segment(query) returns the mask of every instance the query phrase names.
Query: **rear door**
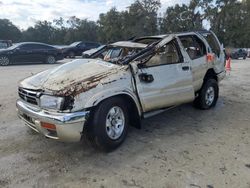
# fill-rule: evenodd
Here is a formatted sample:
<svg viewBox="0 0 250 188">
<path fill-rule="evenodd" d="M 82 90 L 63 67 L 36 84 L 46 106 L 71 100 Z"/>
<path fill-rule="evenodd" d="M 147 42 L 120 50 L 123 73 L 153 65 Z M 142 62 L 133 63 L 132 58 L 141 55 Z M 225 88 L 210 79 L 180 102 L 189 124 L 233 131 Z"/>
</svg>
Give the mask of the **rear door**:
<svg viewBox="0 0 250 188">
<path fill-rule="evenodd" d="M 192 73 L 193 77 L 193 83 L 195 91 L 196 91 L 202 87 L 204 76 L 206 73 L 208 65 L 207 62 L 207 50 L 206 46 L 201 38 L 194 34 L 189 34 L 187 35 L 180 35 L 179 38 L 181 42 L 187 56 L 188 61 L 191 62 Z"/>
<path fill-rule="evenodd" d="M 185 61 L 184 63 L 184 58 L 182 54 L 182 51 L 179 47 L 178 40 L 177 42 L 176 38 L 166 42 L 143 66 L 139 66 L 137 74 L 135 76 L 136 81 L 136 85 L 138 93 L 144 112 L 163 108 L 168 107 L 190 101 L 194 100 L 194 92 L 192 84 L 192 76 L 190 68 L 190 61 Z"/>
</svg>

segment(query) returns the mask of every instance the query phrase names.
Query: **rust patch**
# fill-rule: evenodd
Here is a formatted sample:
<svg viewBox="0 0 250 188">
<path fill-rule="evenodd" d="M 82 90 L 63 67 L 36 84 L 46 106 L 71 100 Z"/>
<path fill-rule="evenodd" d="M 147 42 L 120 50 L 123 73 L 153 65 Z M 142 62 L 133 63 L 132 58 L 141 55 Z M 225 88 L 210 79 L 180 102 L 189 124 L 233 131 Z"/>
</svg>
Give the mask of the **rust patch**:
<svg viewBox="0 0 250 188">
<path fill-rule="evenodd" d="M 60 96 L 71 96 L 69 95 L 75 96 L 79 95 L 79 94 L 87 91 L 91 89 L 96 87 L 99 84 L 100 80 L 108 76 L 110 74 L 101 74 L 103 75 L 98 75 L 90 77 L 86 79 L 75 83 L 73 82 L 68 86 L 62 89 L 62 90 L 57 91 L 56 90 L 54 94 Z"/>
<path fill-rule="evenodd" d="M 72 81 L 71 82 L 69 85 L 58 91 L 54 91 L 53 94 L 57 96 L 72 96 L 74 97 L 82 93 L 94 88 L 99 84 L 102 79 L 107 77 L 118 72 L 119 70 L 120 69 L 114 69 L 116 70 L 111 70 L 108 72 L 93 76 L 90 77 L 81 81 L 76 82 Z M 112 81 L 104 83 L 104 84 L 108 84 L 117 81 L 117 80 Z M 122 68 L 121 68 L 120 70 L 125 70 Z"/>
</svg>

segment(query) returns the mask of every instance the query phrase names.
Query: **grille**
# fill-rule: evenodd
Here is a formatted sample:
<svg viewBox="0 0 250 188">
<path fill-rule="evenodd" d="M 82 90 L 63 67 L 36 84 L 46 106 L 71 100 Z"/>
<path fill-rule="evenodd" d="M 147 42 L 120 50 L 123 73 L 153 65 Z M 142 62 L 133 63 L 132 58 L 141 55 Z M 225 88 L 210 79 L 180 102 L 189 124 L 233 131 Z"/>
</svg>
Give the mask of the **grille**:
<svg viewBox="0 0 250 188">
<path fill-rule="evenodd" d="M 37 92 L 25 89 L 19 88 L 18 91 L 20 98 L 27 102 L 32 104 L 34 105 L 38 105 L 37 98 L 36 96 Z"/>
</svg>

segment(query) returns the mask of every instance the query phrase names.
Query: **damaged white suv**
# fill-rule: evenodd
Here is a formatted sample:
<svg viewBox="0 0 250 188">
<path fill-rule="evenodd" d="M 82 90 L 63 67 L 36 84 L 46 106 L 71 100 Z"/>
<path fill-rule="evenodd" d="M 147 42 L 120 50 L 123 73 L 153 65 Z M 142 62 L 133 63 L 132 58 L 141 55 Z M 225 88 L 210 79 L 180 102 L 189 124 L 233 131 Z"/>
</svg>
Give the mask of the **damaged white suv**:
<svg viewBox="0 0 250 188">
<path fill-rule="evenodd" d="M 17 102 L 18 115 L 30 128 L 52 139 L 64 141 L 75 142 L 85 138 L 100 149 L 107 151 L 117 148 L 126 138 L 129 124 L 139 128 L 141 119 L 163 111 L 177 105 L 193 101 L 196 106 L 202 109 L 209 109 L 216 105 L 219 93 L 218 83 L 225 77 L 223 48 L 212 31 L 200 31 L 138 38 L 131 41 L 119 42 L 105 46 L 92 54 L 89 59 L 81 59 L 70 62 L 25 79 L 19 85 L 18 91 L 20 98 Z"/>
</svg>

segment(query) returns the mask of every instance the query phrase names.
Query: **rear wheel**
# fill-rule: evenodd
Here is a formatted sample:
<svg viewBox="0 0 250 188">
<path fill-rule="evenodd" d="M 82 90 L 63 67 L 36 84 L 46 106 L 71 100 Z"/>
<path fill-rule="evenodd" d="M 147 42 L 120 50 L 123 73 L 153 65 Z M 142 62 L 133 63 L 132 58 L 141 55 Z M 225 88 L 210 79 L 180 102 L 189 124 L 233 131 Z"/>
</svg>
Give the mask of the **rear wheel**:
<svg viewBox="0 0 250 188">
<path fill-rule="evenodd" d="M 128 111 L 126 106 L 122 99 L 123 98 L 116 97 L 105 100 L 101 103 L 95 110 L 91 117 L 90 116 L 90 121 L 83 132 L 84 132 L 84 136 L 91 145 L 101 150 L 106 151 L 111 151 L 115 149 L 122 144 L 125 139 L 127 135 L 128 129 Z"/>
<path fill-rule="evenodd" d="M 199 92 L 198 96 L 195 100 L 194 102 L 194 106 L 204 110 L 209 109 L 215 106 L 217 102 L 219 93 L 219 89 L 217 81 L 214 79 L 210 79 L 206 80 L 201 89 Z"/>
<path fill-rule="evenodd" d="M 6 66 L 10 64 L 10 61 L 8 57 L 4 56 L 0 56 L 0 65 L 2 66 Z"/>
<path fill-rule="evenodd" d="M 46 62 L 49 64 L 53 64 L 56 63 L 56 60 L 54 56 L 49 56 L 48 55 L 47 60 Z"/>
</svg>

